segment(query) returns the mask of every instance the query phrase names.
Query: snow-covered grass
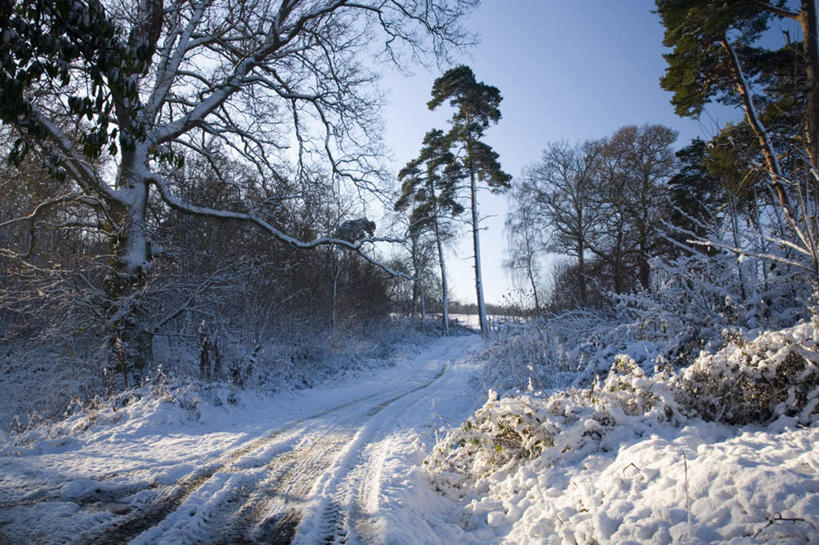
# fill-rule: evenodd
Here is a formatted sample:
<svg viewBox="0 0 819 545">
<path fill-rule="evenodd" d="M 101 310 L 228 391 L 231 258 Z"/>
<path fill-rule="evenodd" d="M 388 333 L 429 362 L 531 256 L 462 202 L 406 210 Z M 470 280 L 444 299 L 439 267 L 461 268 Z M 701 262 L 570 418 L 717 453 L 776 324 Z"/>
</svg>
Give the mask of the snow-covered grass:
<svg viewBox="0 0 819 545">
<path fill-rule="evenodd" d="M 664 356 L 667 346 L 647 336 L 637 340 L 626 325 L 594 321 L 588 314 L 571 314 L 563 324 L 554 320 L 516 329 L 510 336 L 484 351 L 482 380 L 505 394 L 490 390 L 487 402 L 460 426 L 448 432 L 424 461 L 431 482 L 447 496 L 462 503 L 466 511 L 465 523 L 476 542 L 497 543 L 819 543 L 819 382 L 819 319 L 777 331 L 764 332 L 751 340 L 734 337 L 720 350 L 702 353 L 689 365 L 676 371 Z M 567 345 L 580 321 L 586 321 L 595 342 Z M 608 373 L 578 386 L 577 372 L 597 371 L 609 353 Z"/>
</svg>

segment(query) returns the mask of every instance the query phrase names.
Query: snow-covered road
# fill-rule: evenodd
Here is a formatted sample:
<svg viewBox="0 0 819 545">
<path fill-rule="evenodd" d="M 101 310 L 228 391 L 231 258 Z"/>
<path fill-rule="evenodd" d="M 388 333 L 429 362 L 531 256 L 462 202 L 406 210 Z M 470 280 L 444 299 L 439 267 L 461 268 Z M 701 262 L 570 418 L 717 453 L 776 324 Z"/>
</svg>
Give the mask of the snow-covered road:
<svg viewBox="0 0 819 545">
<path fill-rule="evenodd" d="M 418 465 L 434 441 L 436 428 L 461 422 L 483 401 L 467 383 L 477 370 L 464 356 L 480 343 L 475 336 L 440 339 L 401 361 L 366 378 L 271 398 L 245 393 L 228 409 L 192 399 L 174 401 L 148 396 L 116 411 L 109 409 L 65 423 L 75 428 L 22 444 L 0 446 L 0 543 L 89 544 L 346 543 L 430 543 L 458 531 L 453 506 L 429 488 Z"/>
</svg>

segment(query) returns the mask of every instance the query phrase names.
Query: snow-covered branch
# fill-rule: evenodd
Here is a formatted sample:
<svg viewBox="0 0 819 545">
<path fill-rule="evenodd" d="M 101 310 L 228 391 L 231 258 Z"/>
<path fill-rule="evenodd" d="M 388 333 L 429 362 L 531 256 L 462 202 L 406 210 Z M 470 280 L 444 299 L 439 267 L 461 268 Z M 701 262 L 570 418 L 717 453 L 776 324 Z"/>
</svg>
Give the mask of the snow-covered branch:
<svg viewBox="0 0 819 545">
<path fill-rule="evenodd" d="M 381 262 L 364 251 L 364 246 L 380 242 L 401 244 L 406 240 L 390 237 L 370 237 L 362 238 L 353 242 L 342 238 L 324 236 L 305 241 L 288 234 L 264 219 L 254 214 L 194 205 L 186 202 L 173 194 L 168 183 L 159 176 L 146 174 L 150 181 L 158 190 L 163 201 L 173 208 L 189 214 L 226 220 L 234 220 L 253 224 L 262 229 L 275 238 L 291 246 L 301 249 L 310 249 L 318 247 L 331 245 L 340 247 L 357 252 L 368 261 L 391 275 L 409 280 L 409 276 Z"/>
</svg>

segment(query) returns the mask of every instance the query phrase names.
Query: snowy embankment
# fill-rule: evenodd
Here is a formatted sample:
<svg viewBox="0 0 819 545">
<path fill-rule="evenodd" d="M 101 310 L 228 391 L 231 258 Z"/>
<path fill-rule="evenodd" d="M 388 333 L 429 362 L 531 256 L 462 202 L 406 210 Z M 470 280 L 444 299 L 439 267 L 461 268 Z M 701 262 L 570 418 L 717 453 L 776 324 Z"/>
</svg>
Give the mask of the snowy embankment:
<svg viewBox="0 0 819 545">
<path fill-rule="evenodd" d="M 650 375 L 628 355 L 616 356 L 607 377 L 585 388 L 556 389 L 550 392 L 519 391 L 500 398 L 494 391 L 481 409 L 441 440 L 425 462 L 433 482 L 445 495 L 462 503 L 466 512 L 464 524 L 470 543 L 626 544 L 715 543 L 819 543 L 819 352 L 819 328 L 813 323 L 762 335 L 750 342 L 738 339 L 714 355 L 703 354 L 688 368 L 676 373 L 665 367 Z M 489 376 L 500 376 L 504 370 L 495 368 Z M 494 346 L 487 354 L 502 353 Z"/>
<path fill-rule="evenodd" d="M 715 424 L 696 423 L 681 428 L 660 428 L 643 438 L 633 435 L 612 449 L 568 457 L 555 465 L 536 461 L 514 465 L 477 480 L 470 491 L 463 493 L 474 543 L 516 543 L 520 544 L 559 543 L 665 544 L 678 543 L 819 543 L 819 464 L 815 449 L 819 439 L 818 428 L 777 431 L 742 431 Z"/>
</svg>

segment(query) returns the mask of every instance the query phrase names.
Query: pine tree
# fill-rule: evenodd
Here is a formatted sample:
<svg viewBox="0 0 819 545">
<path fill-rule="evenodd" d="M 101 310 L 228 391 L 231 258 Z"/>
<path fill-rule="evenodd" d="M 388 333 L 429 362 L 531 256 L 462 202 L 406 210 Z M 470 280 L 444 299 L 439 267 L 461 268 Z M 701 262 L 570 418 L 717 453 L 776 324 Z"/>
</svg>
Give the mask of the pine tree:
<svg viewBox="0 0 819 545">
<path fill-rule="evenodd" d="M 405 210 L 413 203 L 410 221 L 410 236 L 416 236 L 431 227 L 436 242 L 442 281 L 443 331 L 445 335 L 449 335 L 448 288 L 443 243 L 444 234 L 442 230 L 441 219 L 446 216 L 457 216 L 465 210 L 457 200 L 458 180 L 454 168 L 454 156 L 445 144 L 443 131 L 434 128 L 425 135 L 419 157 L 411 161 L 399 172 L 399 178 L 402 182 L 402 193 L 395 205 L 396 211 Z"/>
<path fill-rule="evenodd" d="M 679 115 L 697 116 L 707 102 L 713 100 L 742 106 L 746 122 L 756 139 L 764 162 L 768 180 L 790 230 L 802 247 L 799 252 L 810 256 L 812 273 L 819 277 L 819 230 L 815 224 L 815 203 L 806 198 L 819 178 L 817 167 L 819 152 L 819 87 L 816 82 L 819 71 L 819 54 L 817 43 L 817 13 L 815 0 L 803 0 L 799 11 L 790 10 L 783 1 L 760 2 L 724 2 L 720 0 L 657 0 L 657 10 L 665 27 L 664 45 L 673 50 L 664 56 L 669 65 L 660 84 L 674 94 L 672 100 Z M 788 108 L 799 108 L 803 100 L 803 134 L 793 140 L 804 142 L 797 154 L 808 158 L 794 170 L 783 165 L 775 136 L 766 125 L 767 120 L 781 121 L 768 115 L 773 104 L 778 108 L 789 101 L 781 93 L 782 74 L 776 67 L 787 57 L 793 58 L 798 72 L 785 87 L 793 92 Z M 786 18 L 799 22 L 802 32 L 801 55 L 785 51 L 772 53 L 760 46 L 759 40 L 773 18 Z M 763 98 L 754 94 L 753 86 L 763 87 Z"/>
<path fill-rule="evenodd" d="M 672 206 L 668 211 L 669 222 L 682 231 L 669 234 L 682 245 L 692 235 L 702 238 L 706 237 L 708 227 L 716 224 L 720 215 L 720 210 L 725 198 L 721 182 L 708 169 L 706 163 L 707 144 L 703 139 L 695 138 L 690 144 L 676 152 L 678 163 L 678 170 L 668 181 Z M 668 249 L 676 256 L 679 247 L 672 247 Z M 713 250 L 703 247 L 700 251 L 708 252 Z"/>
<path fill-rule="evenodd" d="M 471 69 L 466 66 L 458 66 L 449 70 L 433 83 L 432 98 L 427 105 L 432 111 L 447 101 L 456 110 L 449 122 L 452 126 L 444 139 L 448 146 L 455 148 L 454 164 L 464 178 L 469 179 L 477 303 L 482 337 L 486 339 L 488 328 L 482 282 L 477 194 L 479 182 L 484 182 L 492 191 L 504 191 L 510 187 L 511 176 L 503 171 L 498 160 L 498 154 L 488 145 L 481 141 L 490 123 L 496 123 L 501 117 L 499 106 L 502 99 L 499 89 L 477 81 Z"/>
</svg>

